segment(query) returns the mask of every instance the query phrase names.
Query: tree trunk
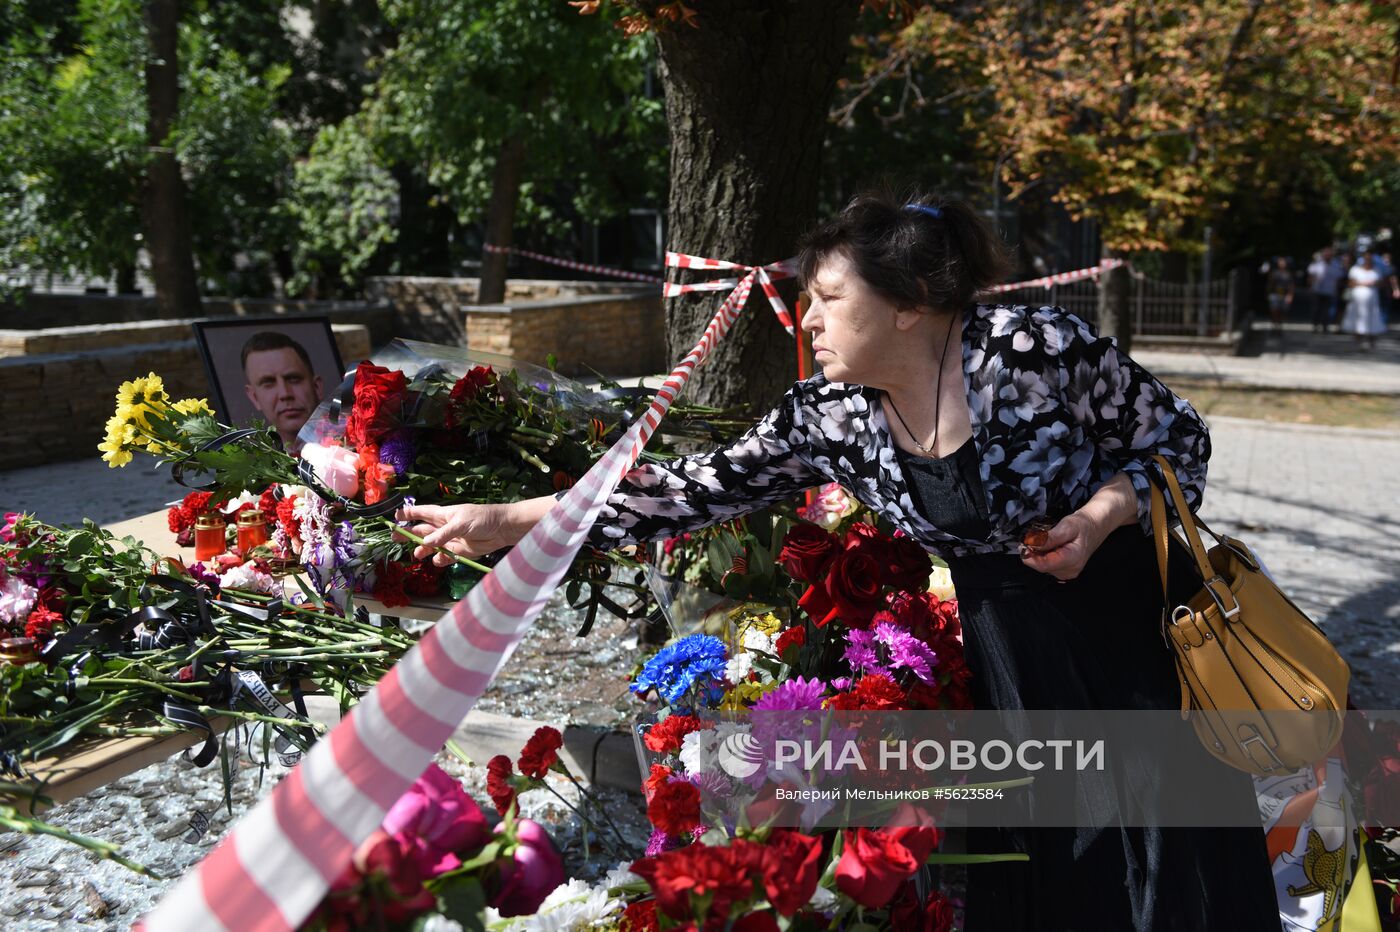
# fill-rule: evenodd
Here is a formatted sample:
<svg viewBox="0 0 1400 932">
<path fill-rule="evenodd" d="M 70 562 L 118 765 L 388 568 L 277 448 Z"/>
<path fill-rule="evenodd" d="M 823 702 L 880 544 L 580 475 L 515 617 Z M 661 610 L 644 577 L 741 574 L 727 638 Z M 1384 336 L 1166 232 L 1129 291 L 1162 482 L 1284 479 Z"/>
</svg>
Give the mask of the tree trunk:
<svg viewBox="0 0 1400 932">
<path fill-rule="evenodd" d="M 1130 354 L 1132 339 L 1132 317 L 1129 306 L 1130 286 L 1129 269 L 1123 264 L 1100 274 L 1097 330 L 1101 336 L 1114 338 L 1120 353 Z"/>
<path fill-rule="evenodd" d="M 660 62 L 670 134 L 669 248 L 683 253 L 750 264 L 768 263 L 793 256 L 798 237 L 813 223 L 819 177 L 819 164 L 832 92 L 846 57 L 860 0 L 713 0 L 700 8 L 698 29 L 675 23 L 659 34 Z M 693 377 L 686 393 L 691 401 L 722 406 L 746 402 L 761 408 L 772 405 L 796 376 L 794 341 L 778 323 L 759 287 L 754 288 L 745 312 Z M 726 294 L 720 292 L 687 295 L 667 300 L 667 335 L 670 358 L 677 362 L 696 342 Z M 716 275 L 672 270 L 674 281 L 701 281 Z M 792 308 L 795 289 L 789 283 L 782 289 Z"/>
<path fill-rule="evenodd" d="M 520 136 L 512 136 L 503 142 L 493 173 L 492 190 L 487 211 L 485 238 L 487 243 L 505 249 L 512 245 L 513 227 L 517 209 L 525 152 L 524 138 Z M 508 253 L 486 251 L 483 255 L 478 301 L 481 305 L 504 302 Z"/>
<path fill-rule="evenodd" d="M 145 69 L 148 112 L 147 134 L 149 151 L 142 211 L 158 311 L 165 318 L 200 316 L 202 309 L 194 263 L 183 180 L 170 137 L 178 111 L 179 90 L 177 49 L 180 0 L 145 0 L 145 17 L 149 45 Z"/>
</svg>

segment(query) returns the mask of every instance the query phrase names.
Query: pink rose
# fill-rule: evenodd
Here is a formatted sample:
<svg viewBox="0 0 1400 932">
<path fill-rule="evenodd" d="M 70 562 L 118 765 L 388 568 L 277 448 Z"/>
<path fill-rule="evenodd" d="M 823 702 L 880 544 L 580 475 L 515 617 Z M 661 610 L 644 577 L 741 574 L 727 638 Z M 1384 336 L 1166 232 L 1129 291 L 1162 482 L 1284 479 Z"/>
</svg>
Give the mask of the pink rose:
<svg viewBox="0 0 1400 932">
<path fill-rule="evenodd" d="M 485 818 L 477 804 L 467 795 L 460 783 L 433 763 L 386 814 L 382 823 L 383 829 L 407 845 L 425 877 L 431 877 L 455 868 L 460 862 L 457 855 L 473 852 L 486 843 L 490 835 Z"/>
<path fill-rule="evenodd" d="M 514 859 L 503 864 L 500 875 L 500 888 L 488 904 L 499 910 L 501 916 L 506 918 L 534 914 L 547 896 L 564 881 L 563 859 L 549 836 L 541 826 L 531 820 L 519 820 L 515 830 L 518 844 L 514 852 Z"/>
<path fill-rule="evenodd" d="M 358 461 L 357 455 L 344 447 L 334 446 L 324 446 L 318 443 L 307 443 L 302 448 L 301 455 L 312 467 L 314 473 L 321 482 L 334 493 L 346 498 L 353 498 L 359 492 Z"/>
</svg>

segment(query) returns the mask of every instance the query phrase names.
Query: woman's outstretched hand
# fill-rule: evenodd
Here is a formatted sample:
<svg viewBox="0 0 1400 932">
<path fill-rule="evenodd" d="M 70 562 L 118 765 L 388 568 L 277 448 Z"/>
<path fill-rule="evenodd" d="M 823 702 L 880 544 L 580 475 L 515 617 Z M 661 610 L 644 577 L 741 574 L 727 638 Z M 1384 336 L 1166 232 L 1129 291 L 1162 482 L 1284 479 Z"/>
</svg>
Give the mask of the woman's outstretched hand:
<svg viewBox="0 0 1400 932">
<path fill-rule="evenodd" d="M 435 566 L 444 567 L 453 562 L 449 556 L 433 548 L 439 548 L 466 557 L 480 556 L 513 544 L 518 540 L 507 533 L 504 506 L 462 504 L 449 506 L 435 505 L 411 505 L 399 509 L 397 519 L 413 523 L 407 529 L 424 540 L 412 553 L 415 560 L 431 559 Z"/>
<path fill-rule="evenodd" d="M 451 557 L 439 549 L 465 557 L 481 556 L 516 544 L 553 505 L 555 501 L 551 495 L 507 504 L 410 505 L 399 509 L 396 516 L 398 520 L 411 523 L 406 530 L 424 540 L 413 551 L 415 561 L 431 558 L 434 565 L 444 567 L 453 562 Z"/>
</svg>

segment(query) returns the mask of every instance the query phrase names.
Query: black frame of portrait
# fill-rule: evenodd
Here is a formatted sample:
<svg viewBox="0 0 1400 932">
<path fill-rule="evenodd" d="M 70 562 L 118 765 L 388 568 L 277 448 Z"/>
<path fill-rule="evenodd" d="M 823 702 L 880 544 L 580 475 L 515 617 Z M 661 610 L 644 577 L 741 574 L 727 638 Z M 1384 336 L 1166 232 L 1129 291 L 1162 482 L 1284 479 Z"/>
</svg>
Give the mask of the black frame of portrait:
<svg viewBox="0 0 1400 932">
<path fill-rule="evenodd" d="M 313 374 L 322 376 L 325 392 L 334 393 L 344 377 L 344 366 L 329 317 L 322 315 L 272 315 L 195 321 L 192 326 L 210 386 L 210 401 L 221 421 L 234 427 L 249 426 L 259 414 L 242 392 L 241 346 L 255 333 L 269 331 L 284 333 L 304 346 L 313 361 Z M 230 374 L 226 357 L 229 338 L 240 332 L 245 334 L 241 340 L 233 340 L 238 349 L 232 354 L 239 381 L 237 386 L 226 383 L 223 377 Z M 334 373 L 323 368 L 327 352 L 335 367 Z M 232 402 L 227 391 L 230 387 L 235 390 Z M 312 345 L 308 340 L 321 340 L 320 345 Z M 243 413 L 234 418 L 234 408 Z"/>
</svg>

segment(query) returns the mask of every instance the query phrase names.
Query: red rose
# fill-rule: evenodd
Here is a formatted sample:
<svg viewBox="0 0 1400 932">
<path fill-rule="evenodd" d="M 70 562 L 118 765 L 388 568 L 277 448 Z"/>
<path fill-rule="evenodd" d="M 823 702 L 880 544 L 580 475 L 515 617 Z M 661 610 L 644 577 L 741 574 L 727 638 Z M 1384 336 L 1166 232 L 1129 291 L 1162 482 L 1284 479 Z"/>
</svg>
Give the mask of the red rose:
<svg viewBox="0 0 1400 932">
<path fill-rule="evenodd" d="M 905 801 L 895 809 L 886 828 L 882 829 L 905 846 L 920 864 L 925 863 L 932 852 L 942 843 L 943 832 L 936 827 L 934 820 L 928 812 Z"/>
<path fill-rule="evenodd" d="M 706 726 L 704 722 L 694 716 L 673 714 L 652 726 L 647 732 L 644 741 L 646 747 L 653 752 L 662 753 L 676 752 L 680 750 L 685 735 L 697 731 L 703 730 Z"/>
<path fill-rule="evenodd" d="M 889 537 L 868 523 L 859 522 L 851 525 L 842 541 L 843 550 L 862 552 L 874 559 L 880 568 L 880 577 L 883 583 L 901 589 L 920 593 L 926 590 L 932 563 L 926 551 L 909 536 Z"/>
<path fill-rule="evenodd" d="M 850 550 L 838 554 L 821 580 L 815 582 L 799 600 L 799 604 L 819 627 L 837 618 L 848 627 L 864 629 L 869 626 L 871 618 L 880 607 L 882 586 L 879 565 L 871 556 L 859 550 Z"/>
<path fill-rule="evenodd" d="M 657 787 L 647 807 L 647 816 L 655 827 L 672 836 L 681 836 L 690 834 L 700 822 L 700 793 L 697 787 L 687 781 L 669 781 Z"/>
<path fill-rule="evenodd" d="M 779 562 L 785 572 L 795 579 L 811 583 L 821 578 L 840 548 L 835 537 L 813 524 L 799 522 L 786 535 L 778 556 Z"/>
<path fill-rule="evenodd" d="M 478 366 L 470 370 L 457 381 L 449 394 L 447 408 L 444 419 L 446 430 L 454 430 L 466 423 L 466 406 L 480 396 L 484 389 L 494 383 L 495 377 L 490 367 Z"/>
<path fill-rule="evenodd" d="M 763 881 L 769 901 L 780 914 L 791 917 L 811 900 L 820 878 L 824 864 L 821 839 L 793 831 L 778 830 L 774 832 L 764 847 L 766 859 Z"/>
<path fill-rule="evenodd" d="M 775 650 L 780 659 L 789 647 L 796 649 L 806 644 L 806 631 L 804 626 L 799 624 L 784 630 L 779 636 L 775 644 Z"/>
<path fill-rule="evenodd" d="M 411 602 L 404 590 L 405 576 L 405 567 L 400 563 L 389 561 L 376 564 L 376 577 L 372 592 L 372 597 L 387 607 L 393 607 L 407 605 Z"/>
<path fill-rule="evenodd" d="M 668 781 L 674 772 L 671 768 L 660 764 L 651 764 L 650 774 L 643 783 L 644 797 L 649 802 L 653 797 L 657 789 Z"/>
<path fill-rule="evenodd" d="M 835 874 L 838 889 L 864 908 L 881 908 L 887 904 L 901 884 L 922 865 L 905 845 L 882 830 L 859 828 L 844 832 L 845 843 Z"/>
<path fill-rule="evenodd" d="M 931 891 L 926 899 L 921 902 L 913 882 L 905 882 L 889 905 L 891 927 L 900 929 L 904 932 L 950 932 L 955 918 L 951 900 L 937 891 Z"/>
<path fill-rule="evenodd" d="M 354 404 L 346 425 L 346 440 L 357 448 L 370 444 L 376 444 L 398 426 L 407 392 L 407 376 L 400 370 L 391 370 L 363 360 L 356 369 L 354 388 Z"/>
<path fill-rule="evenodd" d="M 511 783 L 513 772 L 512 763 L 506 755 L 496 755 L 487 764 L 487 791 L 497 812 L 504 817 L 516 798 L 516 792 Z"/>
<path fill-rule="evenodd" d="M 563 745 L 562 734 L 555 728 L 548 726 L 538 728 L 522 749 L 518 764 L 521 773 L 536 779 L 542 779 L 559 760 L 558 751 Z"/>
<path fill-rule="evenodd" d="M 656 902 L 653 898 L 628 904 L 624 911 L 619 924 L 619 932 L 659 932 L 659 923 L 657 917 Z"/>
</svg>

